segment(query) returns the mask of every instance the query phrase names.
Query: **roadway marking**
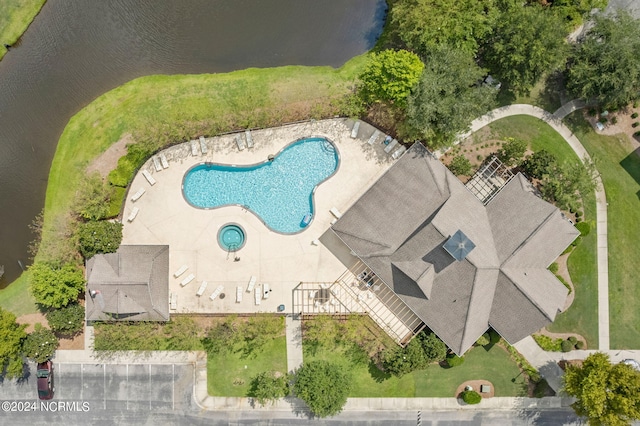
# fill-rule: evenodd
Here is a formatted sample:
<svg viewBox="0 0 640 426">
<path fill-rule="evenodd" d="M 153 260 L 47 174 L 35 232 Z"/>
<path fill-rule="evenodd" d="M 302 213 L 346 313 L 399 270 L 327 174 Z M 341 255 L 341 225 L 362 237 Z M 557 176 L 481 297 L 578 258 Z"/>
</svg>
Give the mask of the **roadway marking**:
<svg viewBox="0 0 640 426">
<path fill-rule="evenodd" d="M 175 410 L 175 364 L 172 364 L 172 410 Z"/>
<path fill-rule="evenodd" d="M 106 386 L 106 364 L 103 364 L 103 407 L 106 411 L 106 395 L 107 391 Z"/>
</svg>

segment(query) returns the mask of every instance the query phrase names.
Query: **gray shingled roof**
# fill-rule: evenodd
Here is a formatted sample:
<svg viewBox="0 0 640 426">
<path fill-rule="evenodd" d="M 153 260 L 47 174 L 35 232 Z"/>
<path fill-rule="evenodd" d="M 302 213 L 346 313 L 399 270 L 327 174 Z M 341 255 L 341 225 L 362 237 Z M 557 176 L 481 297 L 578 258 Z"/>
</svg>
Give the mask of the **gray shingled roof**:
<svg viewBox="0 0 640 426">
<path fill-rule="evenodd" d="M 491 326 L 510 342 L 514 343 L 552 321 L 563 306 L 568 291 L 546 268 L 580 233 L 562 217 L 558 209 L 536 196 L 530 183 L 521 174 L 512 179 L 486 207 L 443 165 L 429 153 L 423 145 L 416 143 L 331 227 L 337 236 L 388 286 L 456 353 L 462 354 Z M 459 229 L 476 245 L 463 260 L 457 261 L 442 247 Z"/>
<path fill-rule="evenodd" d="M 86 270 L 87 277 L 86 320 L 169 321 L 168 281 L 169 253 L 169 247 L 165 245 L 152 246 L 138 245 L 122 245 L 116 253 L 104 254 L 98 254 L 87 261 Z M 90 295 L 93 290 L 99 292 L 100 296 L 95 298 Z"/>
</svg>

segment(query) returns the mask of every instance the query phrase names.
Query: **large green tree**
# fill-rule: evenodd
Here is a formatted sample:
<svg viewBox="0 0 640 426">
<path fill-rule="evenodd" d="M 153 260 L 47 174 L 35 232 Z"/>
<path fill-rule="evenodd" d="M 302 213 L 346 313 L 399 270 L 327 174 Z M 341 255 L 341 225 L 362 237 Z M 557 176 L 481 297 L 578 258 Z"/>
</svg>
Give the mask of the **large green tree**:
<svg viewBox="0 0 640 426">
<path fill-rule="evenodd" d="M 583 41 L 577 45 L 568 72 L 567 86 L 570 92 L 584 99 L 595 99 L 601 104 L 608 107 L 621 107 L 640 97 L 640 20 L 632 18 L 626 11 L 619 11 L 616 16 L 596 15 L 594 26 L 588 31 Z"/>
<path fill-rule="evenodd" d="M 581 366 L 568 366 L 564 376 L 564 391 L 577 399 L 572 406 L 578 415 L 587 417 L 589 424 L 593 426 L 616 426 L 629 425 L 636 420 L 640 420 L 640 372 L 625 363 L 612 364 L 607 353 L 595 353 L 588 356 Z"/>
<path fill-rule="evenodd" d="M 37 303 L 46 308 L 60 308 L 66 306 L 77 299 L 80 293 L 84 288 L 85 282 L 82 271 L 75 266 L 68 264 L 61 266 L 52 263 L 40 262 L 35 262 L 29 269 L 31 273 L 31 291 Z"/>
<path fill-rule="evenodd" d="M 365 102 L 369 104 L 376 102 L 385 102 L 402 108 L 406 103 L 406 99 L 420 78 L 424 65 L 416 54 L 403 50 L 385 50 L 379 53 L 372 53 L 364 70 L 359 77 L 360 81 L 360 92 Z"/>
<path fill-rule="evenodd" d="M 456 49 L 472 53 L 477 51 L 480 39 L 490 33 L 495 22 L 498 12 L 493 0 L 401 0 L 394 3 L 391 13 L 391 21 L 399 36 L 409 48 L 423 55 L 443 44 L 447 44 Z"/>
<path fill-rule="evenodd" d="M 494 105 L 497 89 L 478 84 L 486 72 L 476 64 L 472 54 L 444 46 L 435 50 L 426 60 L 425 69 L 415 90 L 408 98 L 407 109 L 407 128 L 405 137 L 425 138 L 429 147 L 436 148 L 449 145 L 458 133 L 467 129 L 473 119 L 487 111 Z"/>
<path fill-rule="evenodd" d="M 588 16 L 593 9 L 604 9 L 609 1 L 607 0 L 526 0 L 531 4 L 536 3 L 542 6 L 549 7 L 552 12 L 566 22 L 567 28 L 572 29 L 582 23 L 584 17 Z"/>
<path fill-rule="evenodd" d="M 10 378 L 21 377 L 23 369 L 23 362 L 21 354 L 23 342 L 27 335 L 25 331 L 26 325 L 21 325 L 16 322 L 16 316 L 12 313 L 0 307 L 0 374 L 6 370 L 6 376 Z"/>
<path fill-rule="evenodd" d="M 485 43 L 483 57 L 492 73 L 511 90 L 517 93 L 528 93 L 543 74 L 559 67 L 564 63 L 568 47 L 565 40 L 566 33 L 560 19 L 548 10 L 536 5 L 531 6 L 511 8 L 501 15 L 491 36 Z"/>
<path fill-rule="evenodd" d="M 294 393 L 308 405 L 311 411 L 315 416 L 322 417 L 334 415 L 339 413 L 345 405 L 351 385 L 350 376 L 342 366 L 322 360 L 306 362 L 296 371 L 293 386 Z"/>
</svg>

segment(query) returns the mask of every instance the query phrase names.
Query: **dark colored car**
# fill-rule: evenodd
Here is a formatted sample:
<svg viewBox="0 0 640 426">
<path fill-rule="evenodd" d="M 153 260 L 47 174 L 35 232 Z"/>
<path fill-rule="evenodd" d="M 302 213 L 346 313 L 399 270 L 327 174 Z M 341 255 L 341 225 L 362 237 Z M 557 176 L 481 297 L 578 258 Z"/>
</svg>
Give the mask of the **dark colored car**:
<svg viewBox="0 0 640 426">
<path fill-rule="evenodd" d="M 54 389 L 53 374 L 53 364 L 51 360 L 47 360 L 46 362 L 40 363 L 37 364 L 37 374 L 36 372 L 37 379 L 38 397 L 42 400 L 48 400 L 53 398 Z"/>
</svg>

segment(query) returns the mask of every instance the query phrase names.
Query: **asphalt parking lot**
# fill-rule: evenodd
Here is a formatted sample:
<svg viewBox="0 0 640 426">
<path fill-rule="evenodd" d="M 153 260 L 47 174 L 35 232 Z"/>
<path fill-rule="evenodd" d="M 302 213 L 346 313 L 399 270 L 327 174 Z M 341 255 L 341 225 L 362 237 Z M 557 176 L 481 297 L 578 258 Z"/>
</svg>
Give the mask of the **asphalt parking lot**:
<svg viewBox="0 0 640 426">
<path fill-rule="evenodd" d="M 191 407 L 193 388 L 193 366 L 188 364 L 80 364 L 54 363 L 54 401 L 76 402 L 80 404 L 87 403 L 91 410 L 145 410 L 183 410 Z M 31 364 L 25 379 L 20 381 L 4 380 L 0 386 L 0 393 L 2 401 L 38 401 L 35 374 L 35 365 Z"/>
</svg>

